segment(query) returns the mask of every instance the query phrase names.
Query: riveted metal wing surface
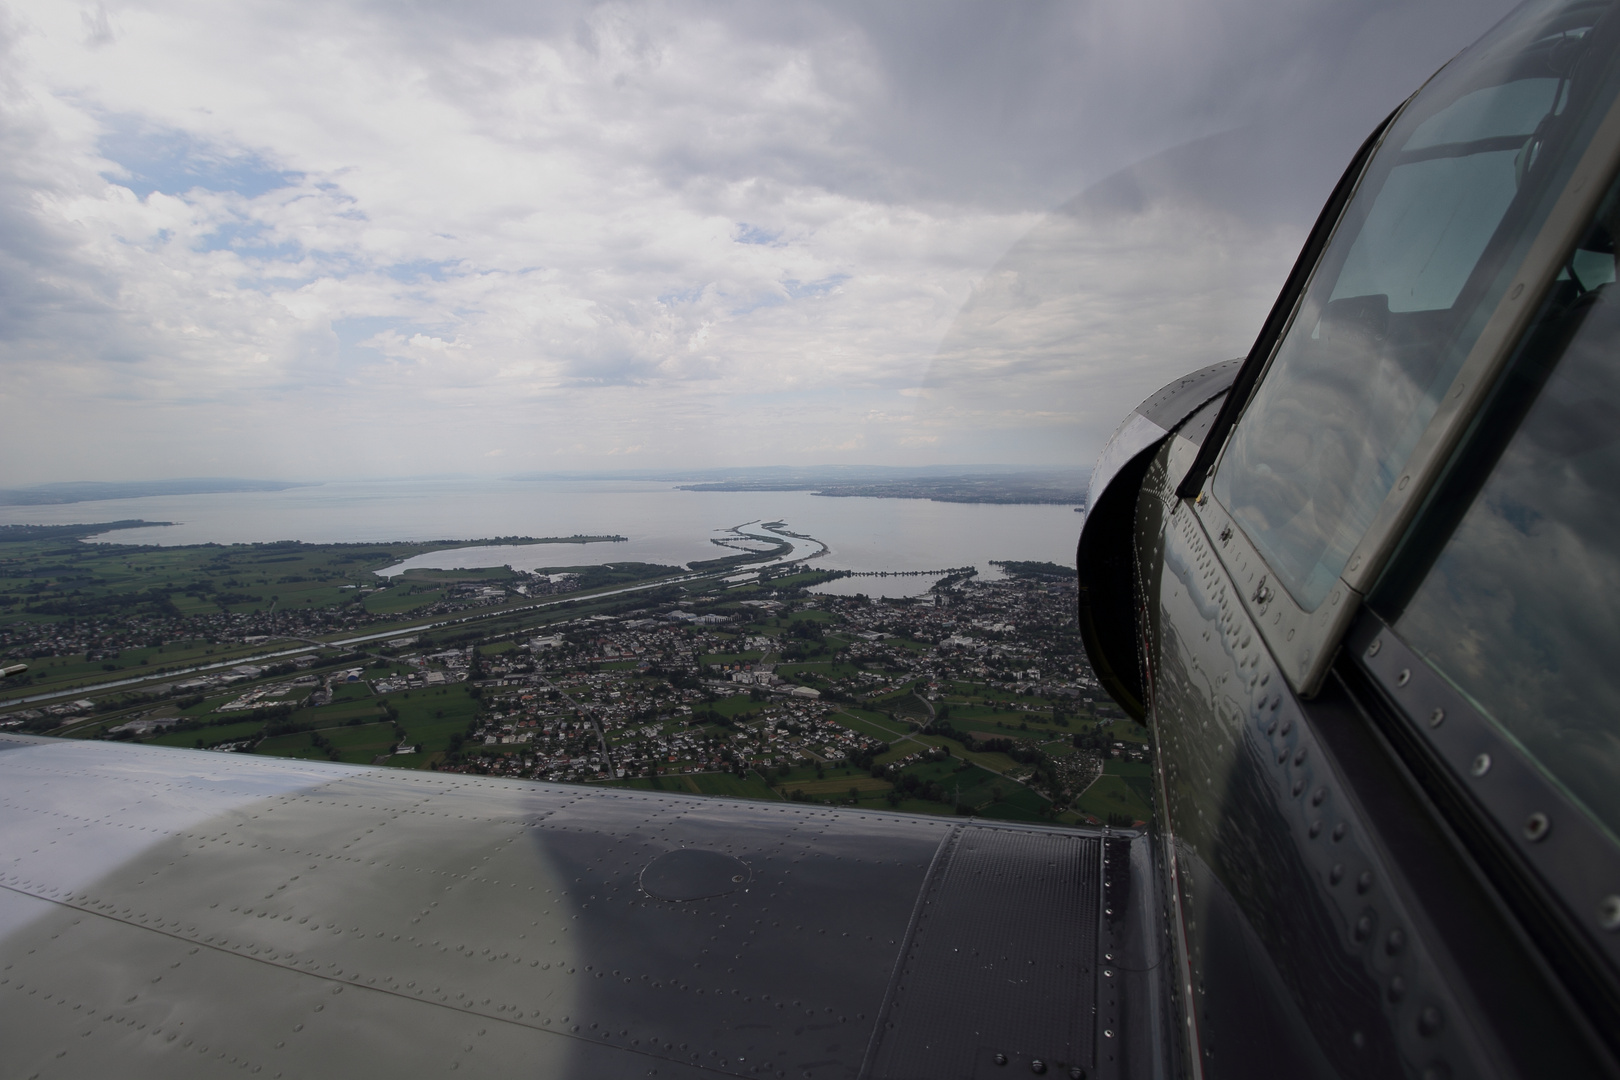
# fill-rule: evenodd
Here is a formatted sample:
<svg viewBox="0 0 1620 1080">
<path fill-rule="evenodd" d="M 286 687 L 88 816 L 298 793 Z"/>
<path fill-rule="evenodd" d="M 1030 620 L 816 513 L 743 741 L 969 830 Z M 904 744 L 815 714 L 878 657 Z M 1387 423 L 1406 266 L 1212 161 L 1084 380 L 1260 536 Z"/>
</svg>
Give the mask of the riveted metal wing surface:
<svg viewBox="0 0 1620 1080">
<path fill-rule="evenodd" d="M 1158 937 L 1144 840 L 1134 834 L 1085 832 L 249 758 L 215 753 L 12 737 L 0 739 L 0 1038 L 7 1076 L 711 1076 L 819 1078 L 1141 1074 L 1159 1068 L 1152 1036 L 1165 1017 L 1148 981 Z"/>
</svg>

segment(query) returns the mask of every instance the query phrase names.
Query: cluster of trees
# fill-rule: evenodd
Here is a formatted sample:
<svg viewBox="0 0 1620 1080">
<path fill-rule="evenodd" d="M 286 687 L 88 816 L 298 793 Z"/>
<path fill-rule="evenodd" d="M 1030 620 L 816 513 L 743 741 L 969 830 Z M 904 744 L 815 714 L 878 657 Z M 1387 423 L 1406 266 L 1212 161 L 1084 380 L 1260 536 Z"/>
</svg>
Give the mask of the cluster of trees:
<svg viewBox="0 0 1620 1080">
<path fill-rule="evenodd" d="M 982 751 L 1002 753 L 1019 763 L 1037 765 L 1046 761 L 1046 755 L 1041 750 L 1021 741 L 1004 738 L 995 738 L 980 741 L 976 744 Z"/>
<path fill-rule="evenodd" d="M 789 640 L 782 654 L 785 660 L 803 660 L 813 656 L 826 655 L 832 651 L 826 640 L 825 630 L 820 622 L 813 620 L 790 621 L 784 636 Z"/>
<path fill-rule="evenodd" d="M 454 765 L 460 762 L 463 748 L 469 738 L 473 738 L 477 730 L 485 722 L 481 714 L 470 719 L 463 732 L 453 732 L 448 739 L 444 760 L 445 764 Z"/>
<path fill-rule="evenodd" d="M 916 774 L 903 772 L 894 778 L 894 786 L 887 796 L 892 804 L 897 804 L 904 798 L 910 798 L 936 802 L 946 802 L 950 800 L 951 794 L 935 779 L 920 779 Z"/>
<path fill-rule="evenodd" d="M 168 591 L 153 588 L 141 592 L 106 595 L 98 597 L 84 597 L 75 590 L 58 598 L 28 605 L 23 609 L 26 614 L 77 617 L 115 615 L 130 615 L 141 611 L 168 617 L 179 617 L 180 611 L 173 603 Z"/>
<path fill-rule="evenodd" d="M 864 748 L 856 751 L 850 758 L 850 764 L 857 768 L 868 770 L 874 777 L 881 777 L 884 773 L 884 767 L 876 764 L 875 759 L 889 751 L 890 747 L 888 743 L 881 743 L 875 748 Z"/>
<path fill-rule="evenodd" d="M 311 733 L 311 742 L 314 747 L 325 752 L 329 759 L 335 761 L 339 760 L 339 753 L 327 738 L 318 731 Z"/>
<path fill-rule="evenodd" d="M 1071 739 L 1072 744 L 1076 749 L 1091 750 L 1104 754 L 1114 740 L 1110 734 L 1103 731 L 1101 725 L 1093 724 L 1083 730 L 1076 732 Z"/>
</svg>

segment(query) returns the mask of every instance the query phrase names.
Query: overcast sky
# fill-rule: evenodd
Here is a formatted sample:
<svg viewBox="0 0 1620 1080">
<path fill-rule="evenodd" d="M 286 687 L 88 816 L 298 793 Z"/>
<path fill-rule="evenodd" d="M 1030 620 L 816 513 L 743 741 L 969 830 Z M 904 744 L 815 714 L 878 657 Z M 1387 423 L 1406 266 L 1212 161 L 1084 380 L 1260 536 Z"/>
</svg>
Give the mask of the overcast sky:
<svg viewBox="0 0 1620 1080">
<path fill-rule="evenodd" d="M 1109 430 L 1135 402 L 1184 370 L 1245 352 L 1323 198 L 1365 133 L 1424 78 L 1509 9 L 1499 2 L 1117 0 L 1057 3 L 581 3 L 11 2 L 0 3 L 0 483 L 234 475 L 291 479 L 756 464 L 1001 462 L 1089 467 Z"/>
</svg>

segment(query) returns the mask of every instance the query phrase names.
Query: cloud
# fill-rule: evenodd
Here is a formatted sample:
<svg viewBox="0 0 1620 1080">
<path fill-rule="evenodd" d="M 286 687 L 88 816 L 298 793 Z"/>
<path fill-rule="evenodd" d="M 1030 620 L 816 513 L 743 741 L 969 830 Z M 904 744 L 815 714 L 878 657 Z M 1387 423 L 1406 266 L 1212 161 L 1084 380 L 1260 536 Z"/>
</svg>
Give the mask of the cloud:
<svg viewBox="0 0 1620 1080">
<path fill-rule="evenodd" d="M 1123 415 L 1152 391 L 1193 369 L 1245 354 L 1304 238 L 1300 223 L 1242 211 L 1218 195 L 1244 190 L 1242 184 L 1209 186 L 1225 163 L 1242 162 L 1247 173 L 1264 157 L 1266 131 L 1252 126 L 1173 149 L 1120 173 L 1056 210 L 1018 241 L 973 289 L 942 342 L 917 396 L 916 430 L 972 431 L 982 445 L 1015 437 L 1027 451 L 1042 445 L 1046 459 L 1087 460 Z M 1264 184 L 1264 175 L 1231 178 Z"/>
<path fill-rule="evenodd" d="M 218 472 L 307 477 L 492 468 L 512 469 L 811 460 L 1054 462 L 1086 457 L 1126 407 L 1181 370 L 1243 349 L 1334 174 L 1372 123 L 1499 12 L 1489 5 L 1151 1 L 1126 6 L 1083 2 L 1001 8 L 950 2 L 907 8 L 838 3 L 316 4 L 258 1 L 204 8 L 163 0 L 82 8 L 26 0 L 0 9 L 0 399 L 13 421 L 0 431 L 7 481 L 193 475 L 202 459 Z"/>
</svg>

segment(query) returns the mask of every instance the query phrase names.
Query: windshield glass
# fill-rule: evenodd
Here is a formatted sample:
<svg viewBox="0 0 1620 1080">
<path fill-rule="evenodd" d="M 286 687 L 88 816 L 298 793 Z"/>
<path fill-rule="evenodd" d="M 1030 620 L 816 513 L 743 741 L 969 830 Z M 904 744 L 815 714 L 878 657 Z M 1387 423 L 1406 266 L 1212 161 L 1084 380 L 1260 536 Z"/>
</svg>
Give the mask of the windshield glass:
<svg viewBox="0 0 1620 1080">
<path fill-rule="evenodd" d="M 1592 9 L 1548 4 L 1528 8 L 1438 75 L 1392 125 L 1337 230 L 1292 324 L 1218 466 L 1213 487 L 1300 606 L 1313 611 L 1330 590 L 1480 332 L 1609 98 L 1598 59 L 1586 60 Z"/>
</svg>

